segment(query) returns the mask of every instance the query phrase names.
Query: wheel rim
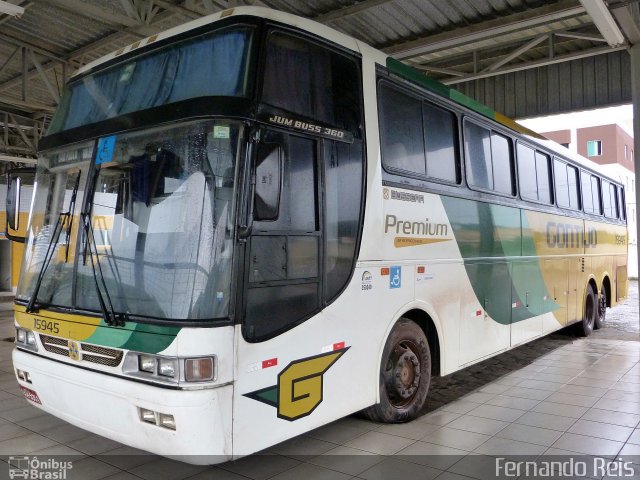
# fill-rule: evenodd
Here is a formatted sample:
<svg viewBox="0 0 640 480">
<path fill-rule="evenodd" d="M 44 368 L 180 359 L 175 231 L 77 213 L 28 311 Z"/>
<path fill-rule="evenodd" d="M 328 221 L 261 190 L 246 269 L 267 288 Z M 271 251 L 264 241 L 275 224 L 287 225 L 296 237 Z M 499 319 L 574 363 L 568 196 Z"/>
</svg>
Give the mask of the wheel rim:
<svg viewBox="0 0 640 480">
<path fill-rule="evenodd" d="M 599 299 L 598 306 L 598 314 L 600 319 L 602 319 L 605 317 L 607 304 L 606 293 L 602 291 Z"/>
<path fill-rule="evenodd" d="M 414 343 L 410 341 L 402 341 L 395 345 L 389 356 L 385 371 L 385 381 L 388 397 L 391 404 L 396 407 L 403 407 L 409 404 L 415 397 L 420 384 L 421 370 L 421 366 L 418 346 Z"/>
</svg>

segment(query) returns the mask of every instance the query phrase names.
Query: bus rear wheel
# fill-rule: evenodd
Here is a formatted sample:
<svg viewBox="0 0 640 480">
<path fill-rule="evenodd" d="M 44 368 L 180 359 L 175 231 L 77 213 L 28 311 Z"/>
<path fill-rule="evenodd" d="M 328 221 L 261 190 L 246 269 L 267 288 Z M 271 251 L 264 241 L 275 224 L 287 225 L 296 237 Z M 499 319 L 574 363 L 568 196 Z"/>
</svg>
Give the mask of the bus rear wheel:
<svg viewBox="0 0 640 480">
<path fill-rule="evenodd" d="M 588 284 L 586 293 L 583 318 L 582 322 L 578 322 L 576 325 L 576 331 L 579 336 L 587 337 L 592 333 L 598 314 L 598 302 L 594 287 L 590 284 Z"/>
<path fill-rule="evenodd" d="M 409 319 L 401 318 L 393 328 L 385 345 L 382 356 L 379 379 L 380 403 L 363 410 L 364 415 L 374 421 L 388 423 L 400 423 L 409 421 L 417 417 L 425 403 L 430 385 L 431 369 L 431 359 L 429 345 L 424 333 L 418 325 Z"/>
<path fill-rule="evenodd" d="M 606 289 L 604 283 L 602 284 L 600 294 L 598 298 L 597 309 L 597 313 L 594 325 L 594 329 L 600 329 L 604 324 L 606 317 L 606 310 L 608 301 L 607 296 Z"/>
</svg>

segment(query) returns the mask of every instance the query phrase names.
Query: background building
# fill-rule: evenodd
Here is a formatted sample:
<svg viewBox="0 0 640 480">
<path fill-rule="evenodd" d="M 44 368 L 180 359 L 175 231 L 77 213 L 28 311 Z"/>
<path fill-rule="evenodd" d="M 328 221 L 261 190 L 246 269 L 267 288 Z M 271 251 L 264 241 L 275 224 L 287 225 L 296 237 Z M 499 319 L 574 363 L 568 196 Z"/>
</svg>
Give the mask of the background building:
<svg viewBox="0 0 640 480">
<path fill-rule="evenodd" d="M 617 124 L 611 124 L 543 132 L 543 135 L 585 158 L 584 164 L 600 171 L 604 174 L 617 180 L 625 186 L 626 209 L 628 222 L 629 252 L 628 272 L 630 277 L 638 278 L 637 263 L 637 241 L 634 162 L 634 139 L 624 128 Z"/>
</svg>

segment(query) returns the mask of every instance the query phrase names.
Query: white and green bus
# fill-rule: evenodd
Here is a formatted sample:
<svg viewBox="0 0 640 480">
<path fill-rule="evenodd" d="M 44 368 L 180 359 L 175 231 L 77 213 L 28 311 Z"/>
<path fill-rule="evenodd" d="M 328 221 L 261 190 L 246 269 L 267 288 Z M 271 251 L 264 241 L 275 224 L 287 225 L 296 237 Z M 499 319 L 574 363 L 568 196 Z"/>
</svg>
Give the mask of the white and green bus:
<svg viewBox="0 0 640 480">
<path fill-rule="evenodd" d="M 427 402 L 431 376 L 445 375 L 574 323 L 583 336 L 602 325 L 606 310 L 627 294 L 627 237 L 623 186 L 581 165 L 569 152 L 361 42 L 312 21 L 267 9 L 248 7 L 227 10 L 137 42 L 82 68 L 70 81 L 41 148 L 26 235 L 25 254 L 15 302 L 16 342 L 13 359 L 20 387 L 32 404 L 77 426 L 131 446 L 194 463 L 214 463 L 250 454 L 359 410 L 378 422 L 405 422 L 417 417 Z M 20 190 L 16 175 L 9 182 L 10 207 Z M 17 215 L 9 209 L 7 223 L 15 228 Z"/>
</svg>

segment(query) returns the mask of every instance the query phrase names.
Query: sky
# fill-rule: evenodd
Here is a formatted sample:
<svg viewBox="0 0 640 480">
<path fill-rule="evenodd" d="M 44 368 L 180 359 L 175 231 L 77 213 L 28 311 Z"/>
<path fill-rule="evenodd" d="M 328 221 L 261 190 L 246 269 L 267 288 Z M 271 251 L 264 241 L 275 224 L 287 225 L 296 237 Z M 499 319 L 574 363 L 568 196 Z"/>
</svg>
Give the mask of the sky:
<svg viewBox="0 0 640 480">
<path fill-rule="evenodd" d="M 517 120 L 518 123 L 536 132 L 545 132 L 566 129 L 570 127 L 579 128 L 617 123 L 633 137 L 633 112 L 632 105 L 626 105 L 557 115 L 542 117 L 530 118 Z"/>
</svg>

